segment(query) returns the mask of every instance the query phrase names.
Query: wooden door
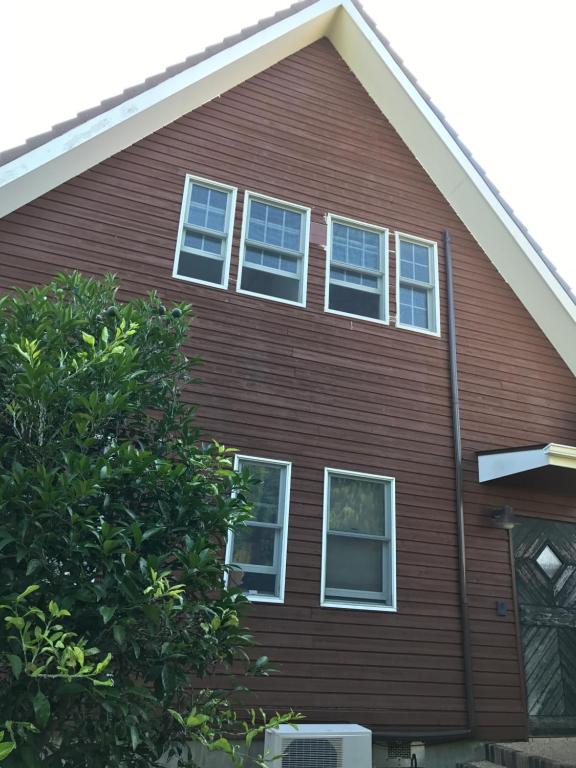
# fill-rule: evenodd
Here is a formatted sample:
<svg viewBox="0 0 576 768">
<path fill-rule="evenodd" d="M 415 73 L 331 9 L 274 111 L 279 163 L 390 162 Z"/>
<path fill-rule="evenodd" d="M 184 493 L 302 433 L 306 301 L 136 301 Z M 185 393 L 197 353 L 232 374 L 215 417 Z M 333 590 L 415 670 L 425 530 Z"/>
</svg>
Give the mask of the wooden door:
<svg viewBox="0 0 576 768">
<path fill-rule="evenodd" d="M 522 638 L 528 709 L 531 733 L 541 735 L 563 733 L 576 733 L 576 524 L 523 518 L 513 530 L 521 634 Z"/>
</svg>

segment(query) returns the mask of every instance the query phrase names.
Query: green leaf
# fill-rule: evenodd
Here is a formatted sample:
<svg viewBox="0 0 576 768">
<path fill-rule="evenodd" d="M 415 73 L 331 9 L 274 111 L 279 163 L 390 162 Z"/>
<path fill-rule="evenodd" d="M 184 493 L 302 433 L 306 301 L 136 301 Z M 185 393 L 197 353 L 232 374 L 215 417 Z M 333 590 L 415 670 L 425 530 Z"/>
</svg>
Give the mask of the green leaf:
<svg viewBox="0 0 576 768">
<path fill-rule="evenodd" d="M 105 325 L 102 329 L 101 334 L 101 339 L 104 344 L 107 344 L 109 339 L 109 334 L 108 329 Z"/>
<path fill-rule="evenodd" d="M 21 630 L 25 627 L 25 622 L 23 618 L 19 617 L 9 616 L 3 620 L 8 624 L 15 626 L 17 629 Z"/>
<path fill-rule="evenodd" d="M 16 602 L 19 602 L 23 600 L 29 595 L 34 592 L 41 588 L 36 584 L 31 584 L 33 585 L 29 585 L 16 599 Z"/>
<path fill-rule="evenodd" d="M 103 619 L 105 625 L 111 620 L 114 615 L 116 611 L 116 607 L 102 606 L 98 609 Z"/>
<path fill-rule="evenodd" d="M 19 678 L 22 671 L 23 665 L 22 659 L 18 656 L 13 654 L 8 654 L 7 656 L 14 676 L 17 680 Z"/>
<path fill-rule="evenodd" d="M 200 714 L 190 714 L 185 721 L 186 726 L 191 727 L 195 727 L 204 723 L 209 720 L 209 716 Z"/>
<path fill-rule="evenodd" d="M 131 742 L 133 751 L 137 751 L 136 750 L 140 742 L 140 737 L 138 729 L 135 725 L 131 725 L 130 730 Z"/>
<path fill-rule="evenodd" d="M 15 749 L 16 745 L 14 742 L 2 742 L 0 745 L 0 760 L 3 760 Z"/>
<path fill-rule="evenodd" d="M 88 344 L 91 348 L 94 348 L 95 344 L 95 339 L 92 335 L 85 332 L 82 332 L 82 338 L 84 342 Z"/>
<path fill-rule="evenodd" d="M 32 701 L 37 725 L 42 729 L 46 726 L 50 717 L 51 710 L 49 701 L 42 691 L 39 690 L 34 697 Z"/>
<path fill-rule="evenodd" d="M 213 750 L 222 751 L 228 754 L 233 754 L 233 749 L 230 743 L 226 738 L 220 738 L 210 744 L 208 749 Z"/>
<path fill-rule="evenodd" d="M 115 641 L 119 646 L 123 646 L 125 643 L 126 635 L 126 631 L 124 626 L 120 624 L 114 624 L 112 631 L 113 631 L 113 636 Z"/>
</svg>

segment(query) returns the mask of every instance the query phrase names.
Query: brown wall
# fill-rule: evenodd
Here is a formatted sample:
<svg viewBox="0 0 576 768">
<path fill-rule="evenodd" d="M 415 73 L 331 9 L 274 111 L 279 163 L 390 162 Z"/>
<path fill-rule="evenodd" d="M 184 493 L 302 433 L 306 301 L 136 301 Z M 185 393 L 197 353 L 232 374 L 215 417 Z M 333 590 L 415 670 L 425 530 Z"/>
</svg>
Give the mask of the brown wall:
<svg viewBox="0 0 576 768">
<path fill-rule="evenodd" d="M 475 450 L 549 441 L 576 441 L 576 388 L 573 377 L 419 165 L 327 41 L 322 40 L 17 211 L 0 222 L 0 277 L 3 286 L 41 282 L 54 272 L 76 268 L 88 273 L 117 272 L 127 296 L 157 288 L 167 301 L 191 300 L 198 314 L 189 345 L 203 357 L 202 382 L 190 395 L 200 406 L 199 421 L 208 433 L 251 454 L 293 461 L 293 476 L 285 605 L 255 605 L 248 621 L 279 673 L 258 684 L 261 702 L 279 710 L 291 706 L 314 719 L 359 722 L 377 729 L 457 729 L 466 727 L 458 585 L 443 256 L 440 246 L 442 334 L 440 338 L 323 313 L 325 253 L 311 245 L 306 309 L 235 293 L 243 189 L 249 189 L 312 207 L 313 223 L 332 212 L 439 241 L 445 228 L 453 236 L 466 475 L 470 591 L 472 608 L 475 676 L 481 738 L 521 738 L 525 726 L 513 616 L 497 618 L 494 600 L 512 598 L 506 534 L 487 525 L 482 509 L 500 500 L 494 491 L 485 492 L 476 484 Z M 323 468 L 329 466 L 397 477 L 398 613 L 390 614 L 319 607 Z M 171 279 L 184 177 L 187 172 L 239 186 L 230 286 L 227 292 Z M 574 515 L 573 503 L 563 499 L 542 499 L 504 496 L 525 514 Z M 391 237 L 390 284 L 394 286 L 394 243 Z M 391 312 L 395 315 L 395 294 L 391 289 Z"/>
</svg>

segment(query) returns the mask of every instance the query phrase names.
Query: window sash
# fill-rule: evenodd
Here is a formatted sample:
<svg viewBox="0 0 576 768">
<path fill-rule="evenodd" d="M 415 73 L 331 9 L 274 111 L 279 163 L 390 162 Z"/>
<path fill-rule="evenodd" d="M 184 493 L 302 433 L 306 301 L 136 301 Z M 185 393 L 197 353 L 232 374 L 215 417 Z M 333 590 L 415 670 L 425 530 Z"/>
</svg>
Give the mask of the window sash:
<svg viewBox="0 0 576 768">
<path fill-rule="evenodd" d="M 299 306 L 305 306 L 306 302 L 307 278 L 310 214 L 310 209 L 305 207 L 255 193 L 247 190 L 245 194 L 244 213 L 240 246 L 240 256 L 237 280 L 237 291 L 249 295 Z M 298 249 L 268 243 L 265 239 L 259 239 L 249 235 L 252 218 L 252 203 L 258 203 L 287 212 L 297 213 L 300 218 L 300 241 Z M 257 290 L 251 290 L 247 287 L 242 287 L 244 273 L 244 269 L 251 270 L 296 282 L 298 287 L 294 292 L 297 298 L 267 293 Z M 246 251 L 250 248 L 266 251 L 278 256 L 285 256 L 295 260 L 297 268 L 295 272 L 248 261 L 246 257 Z M 262 223 L 262 220 L 255 219 L 256 222 Z"/>
<path fill-rule="evenodd" d="M 234 221 L 237 188 L 187 174 L 185 180 L 173 272 L 173 277 L 210 286 L 226 288 L 228 283 L 228 275 L 231 253 L 232 230 Z M 224 221 L 222 230 L 196 224 L 189 221 L 190 210 L 194 187 L 199 187 L 220 192 L 226 195 L 226 209 L 224 213 Z M 221 278 L 219 282 L 188 275 L 180 271 L 181 265 L 181 257 L 182 253 L 222 263 Z M 220 241 L 220 254 L 215 253 L 185 244 L 187 233 L 203 237 L 207 237 Z"/>
<path fill-rule="evenodd" d="M 435 335 L 440 335 L 439 303 L 438 262 L 437 243 L 402 233 L 396 233 L 396 262 L 397 268 L 396 323 L 398 327 Z M 430 280 L 424 281 L 402 275 L 402 260 L 401 255 L 402 243 L 415 244 L 426 248 L 428 252 L 428 268 Z M 426 326 L 420 325 L 413 322 L 406 322 L 401 319 L 401 288 L 413 288 L 426 292 L 426 314 L 427 322 Z M 412 314 L 414 314 L 414 306 L 411 302 Z"/>
<path fill-rule="evenodd" d="M 291 475 L 291 463 L 277 460 L 238 455 L 235 458 L 235 469 L 240 472 L 246 465 L 257 464 L 279 469 L 281 473 L 278 490 L 277 513 L 277 522 L 249 520 L 245 524 L 248 529 L 270 530 L 274 532 L 274 539 L 272 559 L 272 565 L 267 565 L 251 563 L 244 563 L 234 559 L 235 537 L 231 532 L 228 538 L 226 554 L 226 563 L 235 567 L 238 571 L 242 572 L 275 576 L 275 592 L 256 592 L 252 590 L 246 590 L 245 594 L 250 600 L 274 602 L 284 602 L 284 588 L 288 526 Z M 267 501 L 265 506 L 271 506 Z"/>
<path fill-rule="evenodd" d="M 388 237 L 388 230 L 379 228 L 365 223 L 329 214 L 327 218 L 328 226 L 328 251 L 325 300 L 325 311 L 332 313 L 388 324 L 388 251 L 387 247 Z M 334 255 L 335 225 L 340 225 L 348 229 L 372 234 L 378 236 L 378 268 L 366 266 L 345 261 Z M 379 297 L 378 308 L 378 315 L 369 313 L 364 314 L 353 311 L 353 307 L 349 307 L 350 311 L 331 306 L 332 301 L 338 301 L 331 294 L 330 286 Z M 369 277 L 378 281 L 377 287 L 363 285 L 333 276 L 332 269 L 342 270 Z"/>
<path fill-rule="evenodd" d="M 394 479 L 382 476 L 377 476 L 363 473 L 326 469 L 325 474 L 324 524 L 322 574 L 322 603 L 328 606 L 333 604 L 337 606 L 373 609 L 395 610 L 395 552 L 394 515 Z M 385 500 L 384 511 L 384 535 L 365 533 L 354 531 L 334 530 L 330 527 L 331 505 L 331 482 L 333 477 L 341 477 L 352 480 L 381 483 Z M 341 587 L 332 587 L 327 585 L 330 540 L 336 537 L 359 541 L 379 543 L 382 549 L 381 574 L 376 570 L 378 578 L 381 578 L 382 590 L 356 589 Z"/>
</svg>

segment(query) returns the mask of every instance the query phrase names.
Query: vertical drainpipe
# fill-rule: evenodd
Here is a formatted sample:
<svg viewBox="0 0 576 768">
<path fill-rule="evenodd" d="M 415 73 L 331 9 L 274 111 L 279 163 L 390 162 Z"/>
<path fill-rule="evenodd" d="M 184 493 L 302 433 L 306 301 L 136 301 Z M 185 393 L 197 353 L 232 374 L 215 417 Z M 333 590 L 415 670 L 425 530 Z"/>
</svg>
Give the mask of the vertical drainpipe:
<svg viewBox="0 0 576 768">
<path fill-rule="evenodd" d="M 455 494 L 457 518 L 460 606 L 461 610 L 464 665 L 464 678 L 467 708 L 468 727 L 473 735 L 476 725 L 475 701 L 473 684 L 470 624 L 466 569 L 466 553 L 463 488 L 462 448 L 457 360 L 457 352 L 451 241 L 450 233 L 446 230 L 444 234 L 444 246 L 446 281 L 450 381 L 452 418 L 454 449 Z"/>
</svg>

